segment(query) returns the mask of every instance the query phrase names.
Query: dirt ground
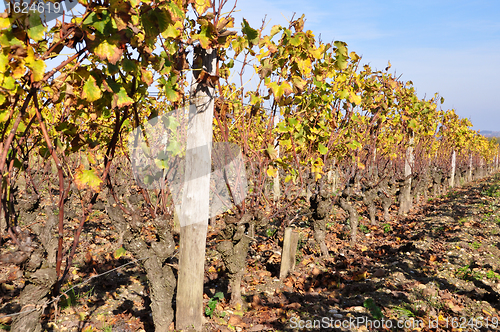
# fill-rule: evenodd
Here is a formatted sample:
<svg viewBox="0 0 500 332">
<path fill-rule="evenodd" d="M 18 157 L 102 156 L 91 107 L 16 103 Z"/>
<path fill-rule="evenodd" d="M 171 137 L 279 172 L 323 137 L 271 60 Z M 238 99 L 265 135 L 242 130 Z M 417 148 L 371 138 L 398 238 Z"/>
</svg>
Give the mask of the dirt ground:
<svg viewBox="0 0 500 332">
<path fill-rule="evenodd" d="M 247 260 L 247 269 L 242 287 L 245 303 L 241 308 L 228 307 L 227 278 L 222 261 L 215 248 L 216 231 L 209 229 L 205 278 L 206 331 L 290 331 L 313 330 L 340 331 L 500 331 L 500 176 L 496 175 L 464 186 L 413 208 L 409 215 L 371 226 L 364 212 L 360 223 L 360 239 L 354 248 L 349 245 L 348 230 L 343 221 L 346 217 L 342 212 L 333 210 L 326 242 L 331 256 L 322 260 L 306 215 L 295 224 L 300 237 L 295 270 L 284 280 L 278 280 L 281 255 L 282 230 L 272 224 L 252 244 Z M 47 307 L 44 328 L 48 331 L 154 331 L 149 306 L 147 283 L 141 264 L 128 253 L 121 253 L 118 236 L 103 211 L 96 211 L 87 225 L 70 279 L 63 287 L 63 292 L 75 286 L 64 299 Z M 1 316 L 19 311 L 16 301 L 24 281 L 17 265 L 0 265 L 0 330 L 9 330 L 10 317 Z M 2 254 L 15 249 L 11 242 L 3 241 Z M 175 258 L 170 263 L 176 268 Z"/>
</svg>

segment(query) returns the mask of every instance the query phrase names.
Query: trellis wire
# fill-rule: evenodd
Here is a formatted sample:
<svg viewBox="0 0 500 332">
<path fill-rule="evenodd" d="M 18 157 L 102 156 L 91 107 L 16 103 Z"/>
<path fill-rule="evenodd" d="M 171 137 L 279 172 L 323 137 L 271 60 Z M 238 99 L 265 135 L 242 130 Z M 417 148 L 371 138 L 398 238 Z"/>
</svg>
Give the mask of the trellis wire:
<svg viewBox="0 0 500 332">
<path fill-rule="evenodd" d="M 87 284 L 91 280 L 97 278 L 115 271 L 124 267 L 138 262 L 144 260 L 145 260 L 150 258 L 154 256 L 150 256 L 145 258 L 140 258 L 119 266 L 110 270 L 106 271 L 102 273 L 91 277 L 78 284 L 75 285 L 51 300 L 44 303 L 38 306 L 31 304 L 25 306 L 35 306 L 36 308 L 34 309 L 22 311 L 16 313 L 4 315 L 0 316 L 0 318 L 11 317 L 17 316 L 26 313 L 30 313 L 39 310 L 48 306 L 55 302 L 60 300 L 61 297 L 65 295 L 72 290 L 80 286 Z"/>
</svg>

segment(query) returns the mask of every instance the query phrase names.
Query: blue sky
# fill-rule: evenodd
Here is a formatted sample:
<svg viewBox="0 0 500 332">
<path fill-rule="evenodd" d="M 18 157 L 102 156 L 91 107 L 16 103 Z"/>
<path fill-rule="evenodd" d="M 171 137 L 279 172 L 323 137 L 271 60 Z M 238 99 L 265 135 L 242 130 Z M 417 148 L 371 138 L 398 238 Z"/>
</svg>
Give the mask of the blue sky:
<svg viewBox="0 0 500 332">
<path fill-rule="evenodd" d="M 254 28 L 260 27 L 266 14 L 267 32 L 275 24 L 288 25 L 287 19 L 305 14 L 306 22 L 305 28 L 311 30 L 325 42 L 341 40 L 347 43 L 350 50 L 362 56 L 362 63 L 369 63 L 373 68 L 384 69 L 389 61 L 393 64 L 391 70 L 402 76 L 401 80 L 412 80 L 420 98 L 431 97 L 436 92 L 445 98 L 444 109 L 454 108 L 459 115 L 471 119 L 474 129 L 500 131 L 500 29 L 500 1 L 424 0 L 415 1 L 329 0 L 238 0 L 235 24 L 240 25 L 242 18 L 246 18 Z M 232 8 L 232 0 L 229 0 L 226 9 Z M 5 9 L 1 1 L 0 10 Z"/>
<path fill-rule="evenodd" d="M 300 0 L 239 0 L 237 5 L 236 24 L 240 23 L 242 17 L 246 18 L 252 26 L 259 27 L 267 13 L 268 30 L 275 24 L 288 25 L 286 18 L 290 19 L 295 11 L 297 18 L 305 13 L 306 23 L 305 28 L 311 30 L 325 42 L 341 40 L 347 43 L 350 51 L 354 51 L 363 57 L 362 62 L 370 64 L 373 68 L 382 69 L 386 67 L 389 60 L 393 66 L 390 70 L 402 75 L 401 80 L 412 80 L 420 98 L 431 97 L 437 91 L 445 100 L 442 109 L 454 108 L 460 116 L 470 118 L 476 130 L 500 130 L 500 1 L 404 1 L 385 1 L 355 0 L 348 1 Z"/>
</svg>

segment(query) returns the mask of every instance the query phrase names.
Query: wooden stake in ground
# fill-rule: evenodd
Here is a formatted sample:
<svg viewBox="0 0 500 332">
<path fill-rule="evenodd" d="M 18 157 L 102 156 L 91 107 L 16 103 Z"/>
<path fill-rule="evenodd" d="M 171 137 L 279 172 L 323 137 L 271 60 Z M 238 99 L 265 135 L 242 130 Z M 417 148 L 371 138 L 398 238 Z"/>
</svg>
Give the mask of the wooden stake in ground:
<svg viewBox="0 0 500 332">
<path fill-rule="evenodd" d="M 211 163 L 212 129 L 214 102 L 214 89 L 210 78 L 216 75 L 216 50 L 210 49 L 206 50 L 197 45 L 195 49 L 193 69 L 194 82 L 191 93 L 192 103 L 189 110 L 189 117 L 185 165 L 185 182 L 183 187 L 182 200 L 179 216 L 181 226 L 179 256 L 179 267 L 176 306 L 176 328 L 180 329 L 201 331 L 203 323 L 203 288 L 206 241 L 209 213 L 209 202 Z"/>
<path fill-rule="evenodd" d="M 409 145 L 406 152 L 405 164 L 404 175 L 405 177 L 404 184 L 401 190 L 400 197 L 400 204 L 398 214 L 403 215 L 409 212 L 412 206 L 411 186 L 412 178 L 411 178 L 414 159 L 413 148 L 414 138 L 413 133 L 411 139 L 410 137 Z"/>
<path fill-rule="evenodd" d="M 283 243 L 283 248 L 281 257 L 280 278 L 282 280 L 287 277 L 288 273 L 294 269 L 296 260 L 296 253 L 298 244 L 299 234 L 291 227 L 286 227 L 285 231 Z"/>
<path fill-rule="evenodd" d="M 456 152 L 457 151 L 453 150 L 452 155 L 451 166 L 450 183 L 450 187 L 452 187 L 452 189 L 455 185 L 455 181 L 456 163 Z"/>
</svg>

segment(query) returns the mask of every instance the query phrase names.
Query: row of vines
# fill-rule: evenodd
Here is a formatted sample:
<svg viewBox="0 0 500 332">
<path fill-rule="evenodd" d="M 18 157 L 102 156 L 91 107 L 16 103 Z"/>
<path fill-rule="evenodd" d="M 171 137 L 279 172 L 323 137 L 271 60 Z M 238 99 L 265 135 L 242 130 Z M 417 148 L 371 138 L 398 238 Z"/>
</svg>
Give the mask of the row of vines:
<svg viewBox="0 0 500 332">
<path fill-rule="evenodd" d="M 310 31 L 304 29 L 305 17 L 293 19 L 287 27 L 275 26 L 265 35 L 265 21 L 260 28 L 251 27 L 246 20 L 237 24 L 232 16 L 237 7 L 226 0 L 160 0 L 152 1 L 120 0 L 79 0 L 82 15 L 64 16 L 47 26 L 36 14 L 8 13 L 0 14 L 0 99 L 1 241 L 10 241 L 18 248 L 0 261 L 21 265 L 26 282 L 19 298 L 19 314 L 13 316 L 12 331 L 41 331 L 41 315 L 50 311 L 46 300 L 57 298 L 79 250 L 78 243 L 94 209 L 105 211 L 120 234 L 120 244 L 142 262 L 148 278 L 153 319 L 157 331 L 165 331 L 174 319 L 173 300 L 179 271 L 174 271 L 170 262 L 178 244 L 174 238 L 176 227 L 172 193 L 166 185 L 153 189 L 137 185 L 132 175 L 131 156 L 127 146 L 129 133 L 150 121 L 193 103 L 190 92 L 193 81 L 214 90 L 213 141 L 233 143 L 241 149 L 248 181 L 246 199 L 212 222 L 220 230 L 218 247 L 228 271 L 232 304 L 241 303 L 240 285 L 251 235 L 274 221 L 285 227 L 293 223 L 301 207 L 309 209 L 316 239 L 324 256 L 329 254 L 325 243 L 326 221 L 333 204 L 349 214 L 352 246 L 356 244 L 358 215 L 365 212 L 375 227 L 381 219 L 389 219 L 396 205 L 400 214 L 407 213 L 415 203 L 498 169 L 499 147 L 472 129 L 469 120 L 458 117 L 454 110 L 442 110 L 443 97 L 419 98 L 413 83 L 394 76 L 389 70 L 374 70 L 343 42 L 323 43 Z M 198 49 L 217 51 L 215 75 L 204 69 L 194 51 Z M 141 228 L 152 222 L 158 235 L 155 241 L 144 239 Z M 80 222 L 75 233 L 68 237 L 68 223 L 76 217 Z M 156 97 L 149 92 L 155 85 L 160 91 Z"/>
</svg>

